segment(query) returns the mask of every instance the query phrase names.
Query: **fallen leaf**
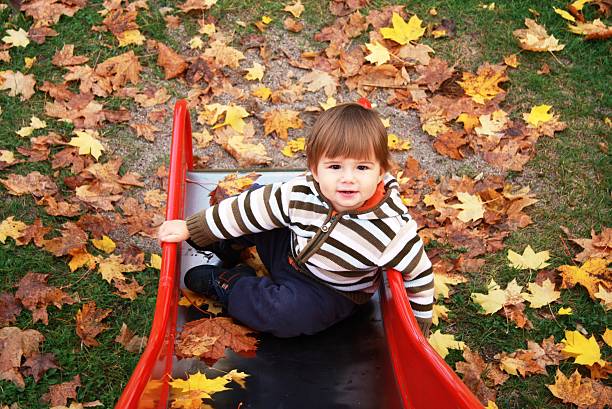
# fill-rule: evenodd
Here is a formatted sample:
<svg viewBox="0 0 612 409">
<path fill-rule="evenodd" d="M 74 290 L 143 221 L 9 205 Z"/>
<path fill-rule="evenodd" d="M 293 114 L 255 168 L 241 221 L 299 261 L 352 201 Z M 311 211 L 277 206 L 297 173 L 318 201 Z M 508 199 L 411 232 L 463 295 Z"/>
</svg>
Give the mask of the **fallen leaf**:
<svg viewBox="0 0 612 409">
<path fill-rule="evenodd" d="M 91 241 L 94 246 L 98 249 L 103 251 L 108 254 L 112 253 L 115 249 L 116 248 L 116 244 L 108 236 L 104 235 L 101 239 L 92 239 Z"/>
<path fill-rule="evenodd" d="M 6 29 L 6 33 L 7 35 L 2 38 L 3 42 L 10 45 L 10 47 L 21 47 L 25 48 L 29 44 L 28 33 L 20 27 L 19 30 Z"/>
<path fill-rule="evenodd" d="M 377 42 L 371 43 L 366 43 L 365 46 L 368 50 L 371 53 L 365 57 L 366 60 L 378 66 L 388 62 L 391 57 L 390 53 L 385 46 L 376 41 Z"/>
<path fill-rule="evenodd" d="M 472 99 L 479 104 L 483 104 L 500 94 L 506 92 L 498 84 L 509 80 L 506 74 L 504 66 L 485 63 L 478 68 L 477 75 L 467 72 L 463 72 L 462 81 L 456 81 Z"/>
<path fill-rule="evenodd" d="M 75 301 L 67 294 L 58 288 L 46 285 L 48 274 L 44 274 L 29 272 L 18 282 L 18 288 L 15 294 L 15 298 L 19 300 L 23 306 L 32 312 L 32 319 L 33 323 L 41 321 L 48 326 L 48 318 L 47 307 L 52 304 L 61 309 L 63 304 L 73 304 Z"/>
<path fill-rule="evenodd" d="M 304 7 L 301 2 L 302 1 L 298 0 L 296 2 L 290 5 L 289 4 L 284 7 L 283 10 L 288 12 L 292 14 L 295 18 L 299 18 L 303 11 L 304 11 Z"/>
<path fill-rule="evenodd" d="M 550 258 L 549 251 L 542 251 L 537 253 L 536 254 L 529 244 L 527 245 L 522 255 L 519 254 L 511 250 L 508 251 L 508 255 L 507 257 L 510 262 L 510 266 L 522 270 L 527 269 L 531 269 L 536 270 L 545 268 L 550 264 L 545 262 Z"/>
<path fill-rule="evenodd" d="M 457 217 L 462 221 L 466 223 L 471 221 L 475 221 L 482 218 L 484 214 L 484 206 L 482 201 L 478 195 L 472 195 L 468 193 L 464 192 L 458 192 L 457 197 L 461 203 L 449 206 L 456 209 L 461 209 Z"/>
<path fill-rule="evenodd" d="M 110 327 L 106 324 L 102 324 L 102 321 L 113 311 L 110 309 L 97 309 L 96 303 L 94 301 L 84 304 L 83 307 L 76 313 L 76 332 L 86 346 L 94 347 L 100 345 L 98 341 L 94 338 Z"/>
<path fill-rule="evenodd" d="M 283 140 L 288 140 L 288 129 L 291 128 L 298 129 L 303 127 L 303 122 L 299 116 L 299 111 L 275 109 L 271 111 L 265 112 L 263 116 L 265 129 L 264 136 L 274 132 Z"/>
<path fill-rule="evenodd" d="M 188 67 L 186 60 L 163 43 L 159 42 L 158 41 L 157 46 L 159 54 L 158 55 L 157 64 L 164 69 L 165 77 L 166 80 L 170 79 L 175 78 L 182 74 Z"/>
<path fill-rule="evenodd" d="M 123 323 L 119 333 L 114 341 L 120 344 L 129 352 L 137 353 L 143 350 L 147 343 L 147 337 L 141 337 L 136 335 L 129 329 L 125 323 Z"/>
<path fill-rule="evenodd" d="M 244 77 L 245 79 L 255 81 L 261 81 L 263 78 L 265 70 L 265 67 L 260 64 L 256 62 L 254 62 L 252 67 L 247 70 L 247 74 Z"/>
<path fill-rule="evenodd" d="M 547 305 L 556 300 L 560 298 L 560 292 L 555 290 L 555 285 L 547 278 L 541 285 L 534 283 L 528 283 L 528 291 L 531 293 L 521 293 L 524 299 L 529 302 L 531 308 L 540 308 L 545 305 Z"/>
<path fill-rule="evenodd" d="M 555 379 L 555 383 L 551 385 L 547 385 L 547 388 L 551 391 L 553 395 L 557 397 L 566 403 L 572 403 L 577 405 L 580 407 L 590 407 L 590 405 L 595 403 L 597 400 L 594 396 L 594 392 L 591 379 L 585 378 L 583 380 L 577 369 L 568 379 L 558 368 L 557 370 Z"/>
<path fill-rule="evenodd" d="M 49 386 L 49 392 L 41 396 L 41 400 L 49 403 L 51 407 L 58 406 L 66 406 L 69 398 L 76 400 L 77 398 L 77 393 L 76 389 L 81 387 L 80 379 L 80 375 L 76 375 L 73 379 L 74 380 L 54 385 Z"/>
<path fill-rule="evenodd" d="M 502 290 L 496 282 L 492 279 L 488 286 L 488 294 L 476 293 L 472 293 L 471 296 L 472 300 L 483 308 L 483 313 L 488 314 L 492 314 L 500 310 L 504 305 L 507 301 L 507 296 L 506 291 Z"/>
<path fill-rule="evenodd" d="M 252 351 L 256 350 L 256 344 L 257 340 L 247 334 L 254 332 L 250 329 L 236 324 L 229 318 L 219 317 L 213 318 L 206 318 L 186 323 L 176 341 L 176 352 L 177 356 L 183 358 L 193 356 L 183 351 L 182 343 L 186 340 L 194 337 L 217 337 L 216 342 L 211 346 L 211 350 L 199 355 L 200 358 L 215 361 L 223 357 L 225 353 L 225 348 L 229 347 L 235 352 L 248 351 Z"/>
<path fill-rule="evenodd" d="M 381 28 L 380 32 L 385 39 L 390 39 L 402 45 L 409 43 L 408 42 L 417 40 L 425 33 L 425 27 L 421 27 L 422 21 L 416 15 L 412 15 L 407 24 L 400 15 L 394 12 L 391 19 L 392 27 Z"/>
<path fill-rule="evenodd" d="M 31 194 L 37 197 L 43 197 L 46 195 L 55 195 L 58 191 L 58 187 L 48 175 L 42 175 L 39 171 L 34 171 L 24 176 L 15 174 L 9 174 L 7 179 L 0 179 L 0 181 L 6 188 L 11 195 L 20 196 L 26 194 Z"/>
<path fill-rule="evenodd" d="M 24 231 L 28 228 L 26 224 L 18 220 L 14 220 L 14 216 L 10 216 L 3 220 L 0 224 L 0 243 L 5 244 L 7 237 L 12 237 L 15 241 L 24 235 Z"/>
<path fill-rule="evenodd" d="M 443 359 L 448 355 L 450 349 L 454 349 L 463 350 L 465 346 L 464 342 L 455 340 L 454 335 L 448 334 L 443 334 L 440 330 L 436 330 L 435 332 L 430 335 L 428 339 L 429 343 Z"/>
<path fill-rule="evenodd" d="M 328 73 L 323 71 L 317 70 L 316 69 L 305 75 L 300 79 L 300 83 L 307 84 L 306 89 L 311 92 L 316 92 L 322 88 L 328 97 L 336 94 L 336 89 L 339 85 L 337 79 Z"/>
<path fill-rule="evenodd" d="M 72 137 L 68 144 L 79 148 L 79 155 L 85 155 L 90 154 L 97 160 L 98 160 L 103 150 L 105 150 L 103 146 L 100 142 L 96 137 L 99 134 L 95 131 L 90 130 L 80 131 L 76 130 L 75 133 L 78 137 Z"/>
<path fill-rule="evenodd" d="M 0 295 L 0 328 L 8 326 L 15 322 L 22 310 L 21 306 L 15 296 L 11 294 L 3 291 Z"/>
<path fill-rule="evenodd" d="M 44 341 L 44 336 L 39 332 L 32 329 L 22 330 L 16 327 L 5 327 L 0 329 L 0 380 L 6 380 L 12 382 L 21 389 L 25 388 L 25 382 L 22 375 L 19 370 L 21 366 L 22 358 L 28 358 L 39 352 L 40 344 Z"/>
<path fill-rule="evenodd" d="M 518 29 L 513 31 L 513 34 L 519 41 L 521 48 L 532 51 L 540 52 L 555 51 L 561 51 L 566 45 L 559 44 L 558 40 L 552 35 L 549 36 L 544 27 L 538 24 L 533 20 L 525 17 L 525 25 L 529 28 L 525 29 Z"/>
<path fill-rule="evenodd" d="M 609 274 L 607 266 L 609 262 L 608 260 L 600 258 L 595 258 L 586 260 L 581 267 L 565 265 L 563 265 L 557 268 L 561 273 L 563 281 L 562 282 L 561 288 L 572 288 L 577 284 L 579 284 L 586 288 L 592 299 L 596 299 L 596 294 L 600 283 L 607 287 L 610 280 L 605 278 Z"/>
<path fill-rule="evenodd" d="M 5 71 L 0 71 L 0 90 L 10 90 L 8 96 L 14 96 L 21 95 L 21 101 L 28 100 L 35 94 L 34 86 L 36 85 L 36 80 L 32 74 L 25 75 L 18 71 L 14 72 L 10 70 Z"/>
<path fill-rule="evenodd" d="M 594 336 L 592 336 L 588 339 L 578 331 L 569 331 L 565 330 L 565 338 L 561 341 L 564 345 L 564 349 L 562 351 L 566 356 L 575 358 L 574 363 L 582 365 L 591 365 L 598 363 L 603 366 L 606 362 L 601 358 L 601 354 L 599 346 L 596 341 Z"/>
</svg>

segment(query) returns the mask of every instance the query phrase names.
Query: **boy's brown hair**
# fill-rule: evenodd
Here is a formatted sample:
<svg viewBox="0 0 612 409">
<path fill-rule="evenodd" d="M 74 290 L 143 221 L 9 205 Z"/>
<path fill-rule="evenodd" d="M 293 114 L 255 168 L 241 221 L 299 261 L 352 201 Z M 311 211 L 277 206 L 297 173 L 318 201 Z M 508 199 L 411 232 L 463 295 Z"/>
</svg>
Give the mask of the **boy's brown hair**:
<svg viewBox="0 0 612 409">
<path fill-rule="evenodd" d="M 384 171 L 390 170 L 394 165 L 387 146 L 387 133 L 381 119 L 375 111 L 354 103 L 346 103 L 331 108 L 322 113 L 316 121 L 307 142 L 306 151 L 308 169 L 315 169 L 322 157 L 334 158 L 339 157 L 344 157 L 356 159 L 376 159 Z"/>
</svg>

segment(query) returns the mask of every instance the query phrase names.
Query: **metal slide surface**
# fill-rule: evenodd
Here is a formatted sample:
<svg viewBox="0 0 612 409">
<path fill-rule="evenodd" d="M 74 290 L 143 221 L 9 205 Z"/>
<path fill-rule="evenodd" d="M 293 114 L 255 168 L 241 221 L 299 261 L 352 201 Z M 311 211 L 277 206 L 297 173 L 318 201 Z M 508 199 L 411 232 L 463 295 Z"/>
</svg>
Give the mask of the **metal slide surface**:
<svg viewBox="0 0 612 409">
<path fill-rule="evenodd" d="M 387 271 L 384 285 L 375 297 L 359 314 L 317 335 L 283 340 L 261 333 L 258 351 L 250 357 L 229 352 L 213 367 L 225 371 L 236 369 L 249 373 L 246 388 L 216 393 L 212 405 L 216 408 L 383 408 L 483 408 L 480 403 L 453 371 L 430 346 L 421 333 L 410 309 L 400 274 L 395 271 Z M 116 406 L 121 409 L 168 408 L 169 377 L 178 378 L 199 369 L 213 376 L 220 374 L 194 359 L 177 360 L 174 354 L 174 340 L 177 332 L 187 320 L 200 318 L 191 311 L 177 305 L 182 271 L 190 266 L 193 249 L 185 244 L 164 243 L 156 309 L 148 344 Z M 208 190 L 225 172 L 193 172 L 190 119 L 186 101 L 179 101 L 175 106 L 166 219 L 183 218 L 206 205 Z M 262 184 L 290 177 L 292 172 L 264 171 L 258 182 Z"/>
</svg>

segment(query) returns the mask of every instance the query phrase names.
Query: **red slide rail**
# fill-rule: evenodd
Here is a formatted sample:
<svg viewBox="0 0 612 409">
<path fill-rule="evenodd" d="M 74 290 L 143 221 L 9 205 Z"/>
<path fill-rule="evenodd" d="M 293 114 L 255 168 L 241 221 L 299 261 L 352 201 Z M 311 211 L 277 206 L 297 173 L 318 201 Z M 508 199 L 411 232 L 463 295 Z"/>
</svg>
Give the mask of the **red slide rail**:
<svg viewBox="0 0 612 409">
<path fill-rule="evenodd" d="M 435 408 L 456 409 L 462 409 L 483 408 L 483 406 L 457 375 L 431 346 L 423 335 L 413 314 L 409 303 L 401 274 L 395 270 L 388 270 L 387 275 L 387 284 L 380 292 L 382 313 L 386 339 L 399 393 L 401 397 L 404 408 L 419 409 Z"/>
<path fill-rule="evenodd" d="M 156 409 L 166 408 L 169 390 L 168 377 L 172 370 L 172 364 L 176 324 L 180 271 L 178 267 L 178 257 L 179 243 L 164 243 L 162 247 L 162 260 L 154 318 L 147 345 L 122 394 L 115 407 L 119 409 L 137 409 L 149 381 L 155 388 Z M 186 101 L 181 100 L 176 103 L 174 111 L 166 216 L 166 220 L 182 219 L 184 211 L 185 185 L 186 172 L 193 168 L 191 123 Z"/>
</svg>

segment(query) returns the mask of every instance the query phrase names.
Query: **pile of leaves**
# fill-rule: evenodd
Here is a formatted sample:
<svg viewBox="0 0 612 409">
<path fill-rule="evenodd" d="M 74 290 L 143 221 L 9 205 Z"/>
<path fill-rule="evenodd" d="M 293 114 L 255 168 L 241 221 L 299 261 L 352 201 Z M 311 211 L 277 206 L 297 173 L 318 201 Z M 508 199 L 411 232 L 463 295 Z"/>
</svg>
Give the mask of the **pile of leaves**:
<svg viewBox="0 0 612 409">
<path fill-rule="evenodd" d="M 0 243 L 37 248 L 63 260 L 71 272 L 99 273 L 113 295 L 130 301 L 142 296 L 144 289 L 130 274 L 160 267 L 159 255 L 151 254 L 145 263 L 145 253 L 129 237 L 152 238 L 164 218 L 167 172 L 161 165 L 153 181 L 127 169 L 121 157 L 108 154 L 114 142 L 104 136 L 106 128 L 123 123 L 151 145 L 163 134 L 157 125 L 169 115 L 172 90 L 147 80 L 159 68 L 167 85 L 186 87 L 188 104 L 196 112 L 199 131 L 193 134 L 196 147 L 221 146 L 242 167 L 274 165 L 273 148 L 287 157 L 303 155 L 304 137 L 290 138 L 318 113 L 336 105 L 341 95 L 364 96 L 401 111 L 414 111 L 435 153 L 458 161 L 478 155 L 503 176 L 445 177 L 436 182 L 411 156 L 394 171 L 400 184 L 403 199 L 420 226 L 434 264 L 436 301 L 433 324 L 453 320 L 447 304 L 456 286 L 470 281 L 470 274 L 482 270 L 485 255 L 505 250 L 504 240 L 512 233 L 533 223 L 528 211 L 538 200 L 529 187 L 512 184 L 504 175 L 509 171 L 520 172 L 535 154 L 539 137 L 553 138 L 567 127 L 550 104 L 534 105 L 529 112 L 514 113 L 505 103 L 510 71 L 519 65 L 520 52 L 562 52 L 564 46 L 533 19 L 525 18 L 525 27 L 514 30 L 518 51 L 495 63 L 485 63 L 472 72 L 438 57 L 422 39 L 447 39 L 456 36 L 455 22 L 437 18 L 435 9 L 430 10 L 430 25 L 401 5 L 367 9 L 365 1 L 330 0 L 329 10 L 336 18 L 312 37 L 325 47 L 295 55 L 274 52 L 266 36 L 273 20 L 265 15 L 254 23 L 258 33 L 244 37 L 239 47 L 228 28 L 218 26 L 212 13 L 216 0 L 193 0 L 161 9 L 168 31 L 175 32 L 186 21 L 197 24 L 198 33 L 180 49 L 144 35 L 138 17 L 150 10 L 148 2 L 108 0 L 99 6 L 88 5 L 86 0 L 31 0 L 18 6 L 29 23 L 29 30 L 6 28 L 0 44 L 0 89 L 18 103 L 28 104 L 33 97 L 46 101 L 28 125 L 14 130 L 24 141 L 15 150 L 0 146 L 0 180 L 4 195 L 33 198 L 36 205 L 57 223 L 45 225 L 39 217 L 28 223 L 11 215 L 0 222 Z M 555 397 L 580 407 L 603 408 L 612 400 L 606 381 L 611 368 L 600 348 L 612 345 L 612 333 L 588 334 L 583 328 L 565 329 L 565 339 L 528 340 L 526 348 L 484 357 L 451 334 L 435 329 L 429 341 L 444 358 L 450 349 L 463 350 L 463 360 L 454 364 L 457 372 L 485 405 L 496 408 L 497 388 L 511 377 L 547 375 L 547 367 L 557 367 L 556 381 L 547 387 Z M 575 265 L 548 265 L 549 251 L 527 247 L 521 254 L 507 250 L 511 268 L 529 271 L 531 279 L 523 287 L 513 280 L 503 288 L 492 279 L 484 292 L 472 292 L 471 299 L 483 314 L 502 314 L 511 325 L 528 330 L 534 326 L 525 312 L 531 308 L 544 320 L 573 313 L 559 303 L 561 293 L 581 285 L 606 312 L 612 307 L 609 263 L 612 258 L 612 229 L 607 228 L 587 239 L 566 232 L 568 239 L 584 249 L 574 257 Z M 81 299 L 82 295 L 46 284 L 50 274 L 30 270 L 14 282 L 15 291 L 0 293 L 0 380 L 25 388 L 24 376 L 39 382 L 48 370 L 61 370 L 62 365 L 52 353 L 40 353 L 45 331 L 14 327 L 23 309 L 30 310 L 33 323 L 49 324 L 49 308 L 75 304 L 80 306 L 71 324 L 84 347 L 96 348 L 113 311 Z M 40 81 L 29 71 L 38 58 L 26 58 L 21 70 L 3 70 L 1 63 L 13 63 L 14 51 L 59 35 L 54 26 L 87 7 L 96 7 L 101 21 L 90 30 L 109 36 L 114 55 L 100 60 L 94 55 L 75 55 L 76 44 L 63 44 L 50 59 L 56 74 L 54 81 Z M 178 358 L 199 358 L 210 364 L 224 357 L 225 350 L 255 351 L 257 342 L 248 330 L 219 315 L 212 302 L 188 293 L 181 306 L 206 306 L 211 317 L 186 324 L 176 339 Z M 198 372 L 172 381 L 172 407 L 196 408 L 232 382 L 244 388 L 247 374 L 233 371 L 211 379 Z M 571 22 L 568 29 L 590 41 L 606 41 L 612 31 L 599 19 L 587 22 L 581 10 L 589 3 L 597 5 L 603 16 L 610 12 L 609 2 L 581 0 L 555 12 Z M 77 403 L 78 374 L 73 380 L 52 386 L 41 399 L 55 407 L 89 407 L 100 402 Z M 294 34 L 304 30 L 303 7 L 299 0 L 285 4 L 283 27 Z M 300 72 L 273 87 L 266 83 L 266 69 L 273 61 Z M 139 352 L 147 341 L 124 325 L 115 340 L 130 351 Z M 214 201 L 246 188 L 255 178 L 238 179 L 215 190 Z M 395 151 L 410 150 L 410 141 L 389 132 L 389 148 Z M 561 362 L 572 358 L 575 371 L 569 378 L 558 369 Z M 47 164 L 53 176 L 23 169 L 35 163 Z M 316 107 L 294 108 L 307 97 L 317 99 Z M 161 384 L 156 381 L 147 384 L 147 396 L 154 397 Z M 257 59 L 247 66 L 245 52 L 258 49 Z M 134 105 L 136 109 L 116 108 L 116 99 Z M 199 164 L 212 164 L 212 158 L 199 158 Z M 537 74 L 547 76 L 547 64 Z M 117 235 L 118 228 L 126 232 L 126 238 Z"/>
</svg>

